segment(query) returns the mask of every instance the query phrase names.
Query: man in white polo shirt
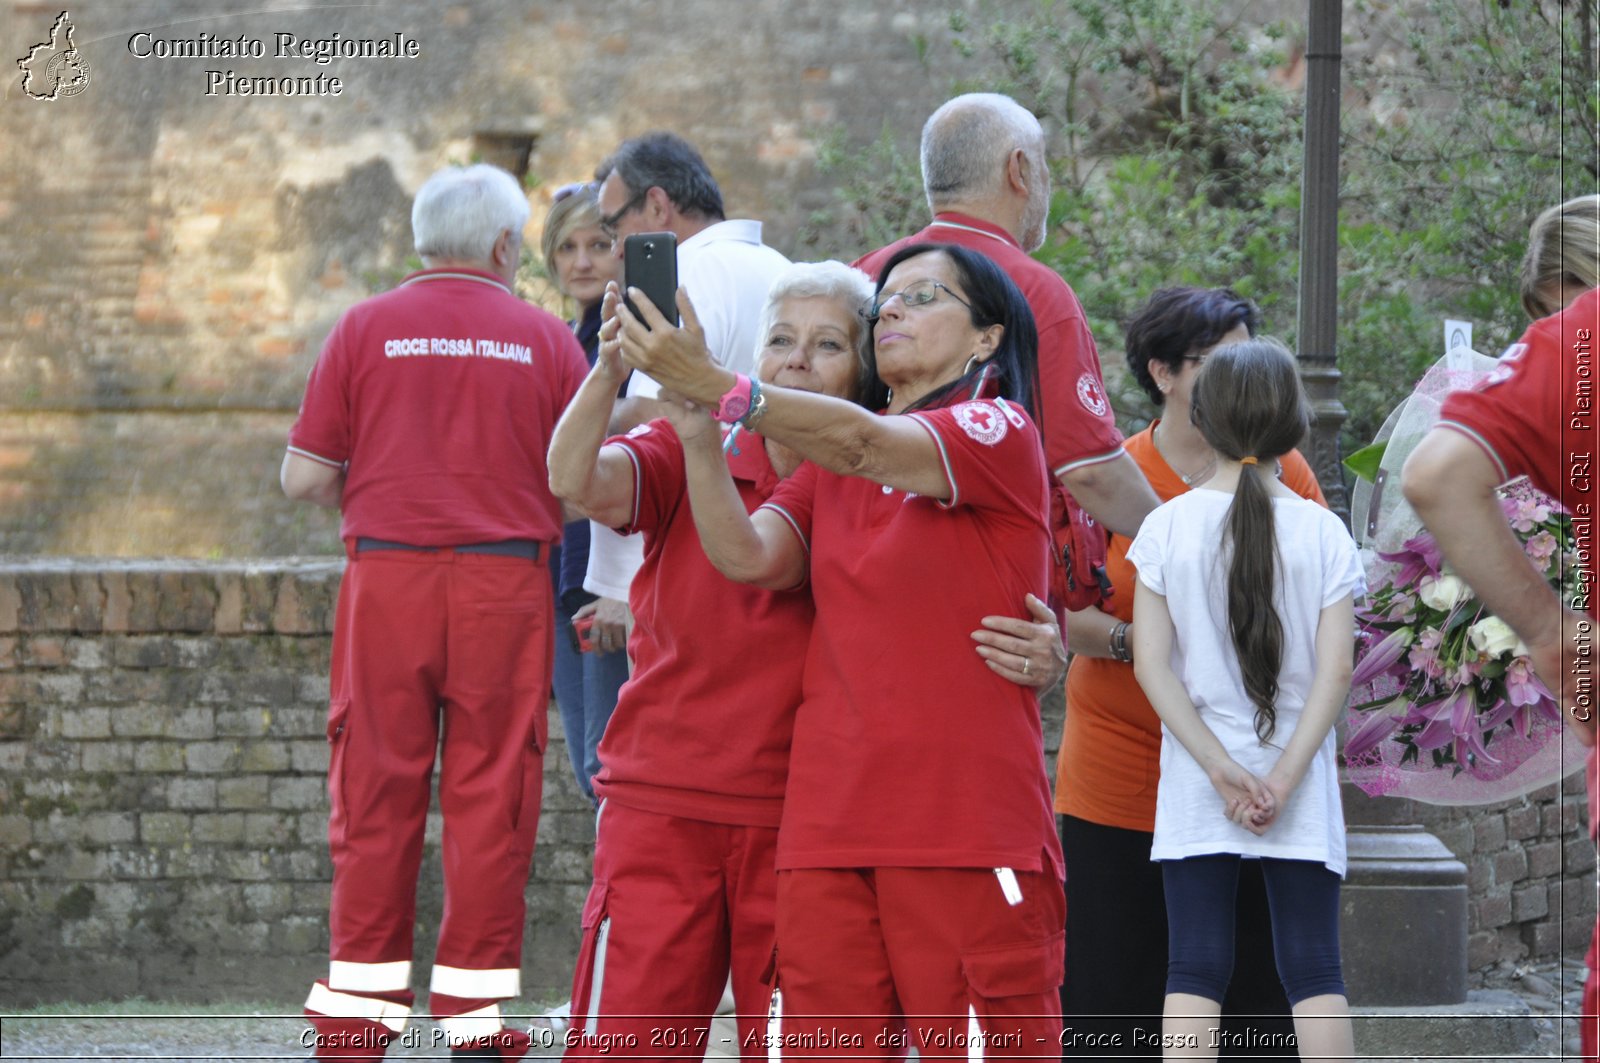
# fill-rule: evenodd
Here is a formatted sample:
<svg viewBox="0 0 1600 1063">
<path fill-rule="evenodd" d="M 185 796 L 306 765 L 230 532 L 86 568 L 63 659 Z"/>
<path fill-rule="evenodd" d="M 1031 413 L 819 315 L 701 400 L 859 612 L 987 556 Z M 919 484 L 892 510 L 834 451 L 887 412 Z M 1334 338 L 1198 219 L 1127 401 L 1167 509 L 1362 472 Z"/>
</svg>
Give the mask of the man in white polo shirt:
<svg viewBox="0 0 1600 1063">
<path fill-rule="evenodd" d="M 678 239 L 678 280 L 693 302 L 713 357 L 731 370 L 751 374 L 760 344 L 759 319 L 771 281 L 788 262 L 783 255 L 762 243 L 762 223 L 747 219 L 725 219 L 721 190 L 695 146 L 674 133 L 656 131 L 627 140 L 597 169 L 602 230 L 614 239 L 613 253 L 620 257 L 628 234 L 671 231 Z M 643 559 L 642 539 L 625 539 L 606 528 L 594 527 L 585 589 L 600 596 L 592 636 L 601 651 L 623 648 L 626 640 L 626 603 L 629 586 Z M 617 404 L 610 429 L 621 433 L 658 415 L 651 401 L 660 389 L 651 378 L 635 372 L 626 398 Z"/>
</svg>

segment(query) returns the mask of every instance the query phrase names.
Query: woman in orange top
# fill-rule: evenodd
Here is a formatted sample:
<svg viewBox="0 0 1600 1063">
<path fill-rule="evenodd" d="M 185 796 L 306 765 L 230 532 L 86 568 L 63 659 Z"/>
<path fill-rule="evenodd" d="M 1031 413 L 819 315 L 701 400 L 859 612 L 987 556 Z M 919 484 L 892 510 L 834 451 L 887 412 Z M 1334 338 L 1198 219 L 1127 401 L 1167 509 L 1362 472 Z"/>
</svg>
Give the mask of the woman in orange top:
<svg viewBox="0 0 1600 1063">
<path fill-rule="evenodd" d="M 1111 536 L 1107 568 L 1114 594 L 1099 607 L 1068 614 L 1068 641 L 1074 655 L 1066 686 L 1066 719 L 1059 757 L 1055 796 L 1067 873 L 1067 936 L 1063 1012 L 1082 1042 L 1065 1045 L 1064 1056 L 1148 1055 L 1159 1042 L 1167 956 L 1165 905 L 1160 869 L 1150 858 L 1159 768 L 1160 723 L 1134 676 L 1128 630 L 1132 615 L 1135 572 L 1126 556 L 1130 539 Z M 1214 348 L 1253 337 L 1259 320 L 1255 305 L 1229 290 L 1176 287 L 1157 291 L 1126 326 L 1126 358 L 1129 369 L 1159 410 L 1159 419 L 1124 443 L 1163 503 L 1205 481 L 1215 469 L 1216 455 L 1191 421 L 1190 389 L 1201 364 Z M 1229 1041 L 1234 1046 L 1279 1040 L 1248 1035 L 1292 1033 L 1288 1003 L 1277 978 L 1260 870 L 1248 861 L 1240 876 L 1236 970 L 1224 1008 L 1224 1030 L 1245 1036 Z M 1313 472 L 1297 450 L 1283 457 L 1279 473 L 1286 486 L 1305 497 L 1325 502 Z M 1229 1015 L 1250 1016 L 1249 1022 L 1227 1022 Z M 1222 1056 L 1260 1054 L 1225 1050 Z"/>
</svg>

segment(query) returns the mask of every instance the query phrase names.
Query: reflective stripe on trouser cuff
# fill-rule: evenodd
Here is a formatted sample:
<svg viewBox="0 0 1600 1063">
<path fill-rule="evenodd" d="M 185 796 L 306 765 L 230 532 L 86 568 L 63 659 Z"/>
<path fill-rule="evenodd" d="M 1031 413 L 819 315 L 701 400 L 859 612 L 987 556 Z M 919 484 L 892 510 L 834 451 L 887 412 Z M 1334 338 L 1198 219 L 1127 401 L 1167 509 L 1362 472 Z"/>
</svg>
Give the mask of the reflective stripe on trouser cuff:
<svg viewBox="0 0 1600 1063">
<path fill-rule="evenodd" d="M 331 989 L 352 991 L 381 992 L 405 991 L 409 988 L 411 965 L 410 961 L 397 961 L 381 963 L 365 963 L 330 960 L 328 984 Z"/>
<path fill-rule="evenodd" d="M 775 986 L 770 996 L 767 1029 L 767 1057 L 770 1063 L 778 1063 L 782 1058 L 781 1036 L 782 1032 L 782 1017 L 783 1009 L 781 989 Z"/>
<path fill-rule="evenodd" d="M 584 1033 L 589 1038 L 598 1037 L 599 1014 L 610 925 L 610 917 L 606 916 L 598 926 L 591 975 L 591 986 Z"/>
<path fill-rule="evenodd" d="M 489 969 L 481 970 L 456 968 L 437 964 L 433 967 L 430 988 L 431 992 L 469 999 L 512 999 L 520 994 L 520 968 Z"/>
<path fill-rule="evenodd" d="M 497 1003 L 481 1009 L 454 1016 L 443 1017 L 436 1020 L 438 1026 L 444 1033 L 448 1044 L 454 1046 L 492 1037 L 500 1032 L 502 1026 L 501 1013 Z"/>
<path fill-rule="evenodd" d="M 318 983 L 313 985 L 305 1005 L 305 1009 L 316 1014 L 332 1018 L 358 1018 L 380 1023 L 395 1033 L 403 1031 L 409 1019 L 410 1009 L 407 1005 L 335 991 Z"/>
<path fill-rule="evenodd" d="M 984 1058 L 984 1035 L 974 1007 L 969 1004 L 968 1022 L 967 1057 L 969 1063 L 980 1063 Z"/>
</svg>

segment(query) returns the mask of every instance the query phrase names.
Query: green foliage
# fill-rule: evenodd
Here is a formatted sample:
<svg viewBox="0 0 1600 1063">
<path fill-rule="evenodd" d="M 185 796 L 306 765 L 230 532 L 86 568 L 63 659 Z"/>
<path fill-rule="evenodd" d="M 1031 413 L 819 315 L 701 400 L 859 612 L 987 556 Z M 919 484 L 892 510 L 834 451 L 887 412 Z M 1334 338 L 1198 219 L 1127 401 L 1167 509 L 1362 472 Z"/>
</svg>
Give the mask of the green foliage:
<svg viewBox="0 0 1600 1063">
<path fill-rule="evenodd" d="M 909 149 L 903 147 L 887 123 L 875 141 L 862 150 L 849 146 L 842 130 L 836 129 L 822 138 L 816 151 L 819 171 L 837 177 L 833 208 L 813 213 L 800 235 L 800 244 L 817 249 L 817 254 L 851 260 L 863 253 L 891 242 L 926 225 L 931 220 L 923 192 L 915 142 Z"/>
<path fill-rule="evenodd" d="M 919 39 L 915 48 L 930 68 L 944 59 L 970 72 L 951 91 L 1000 91 L 1016 97 L 1045 123 L 1056 184 L 1048 242 L 1037 254 L 1075 287 L 1101 348 L 1111 398 L 1127 428 L 1136 427 L 1149 412 L 1145 398 L 1119 370 L 1122 323 L 1155 288 L 1175 284 L 1231 287 L 1261 304 L 1267 330 L 1293 344 L 1298 291 L 1304 26 L 1254 21 L 1250 6 L 1206 0 L 1039 0 L 1023 18 L 953 13 L 943 39 Z M 1444 316 L 1474 321 L 1477 349 L 1494 354 L 1525 328 L 1516 294 L 1518 265 L 1532 217 L 1547 205 L 1597 189 L 1596 0 L 1359 0 L 1346 6 L 1342 118 L 1339 359 L 1348 418 L 1343 442 L 1346 453 L 1363 446 L 1440 351 Z M 814 215 L 805 240 L 821 252 L 852 257 L 924 225 L 914 130 L 885 130 L 868 148 L 853 150 L 836 135 L 825 142 L 822 164 L 838 181 L 835 208 Z"/>
</svg>

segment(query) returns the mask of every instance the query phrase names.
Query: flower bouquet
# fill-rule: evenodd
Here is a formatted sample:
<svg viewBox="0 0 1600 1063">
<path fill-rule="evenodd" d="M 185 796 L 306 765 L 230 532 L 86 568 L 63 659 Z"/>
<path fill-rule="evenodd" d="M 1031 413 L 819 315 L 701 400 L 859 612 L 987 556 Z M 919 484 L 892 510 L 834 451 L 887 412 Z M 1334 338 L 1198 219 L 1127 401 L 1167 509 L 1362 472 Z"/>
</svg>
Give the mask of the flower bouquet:
<svg viewBox="0 0 1600 1063">
<path fill-rule="evenodd" d="M 1581 764 L 1581 748 L 1561 740 L 1563 724 L 1556 699 L 1532 671 L 1526 647 L 1504 621 L 1488 613 L 1464 582 L 1444 564 L 1433 537 L 1422 531 L 1392 551 L 1375 551 L 1369 582 L 1374 588 L 1357 611 L 1359 630 L 1345 753 L 1349 779 L 1370 795 L 1404 796 L 1441 804 L 1477 803 L 1505 799 L 1554 781 Z M 1528 558 L 1566 601 L 1580 592 L 1583 575 L 1572 547 L 1570 519 L 1557 504 L 1522 480 L 1501 488 L 1501 505 Z"/>
</svg>

